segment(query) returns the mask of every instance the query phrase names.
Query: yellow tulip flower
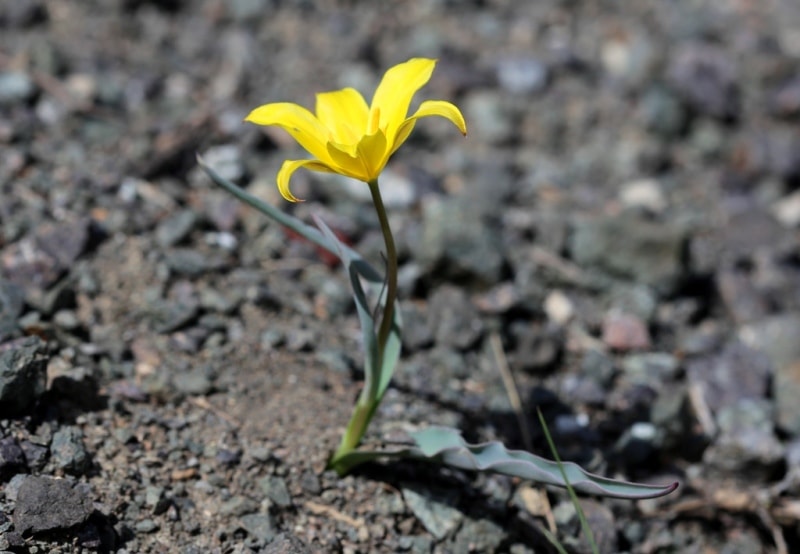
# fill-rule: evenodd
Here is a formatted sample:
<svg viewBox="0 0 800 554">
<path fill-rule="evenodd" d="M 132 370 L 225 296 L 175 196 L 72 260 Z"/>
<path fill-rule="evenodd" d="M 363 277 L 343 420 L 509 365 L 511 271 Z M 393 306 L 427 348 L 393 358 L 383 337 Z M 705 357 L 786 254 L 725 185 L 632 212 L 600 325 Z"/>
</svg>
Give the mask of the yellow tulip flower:
<svg viewBox="0 0 800 554">
<path fill-rule="evenodd" d="M 312 155 L 313 159 L 284 161 L 277 177 L 278 188 L 282 196 L 290 202 L 300 201 L 289 191 L 290 176 L 300 167 L 314 171 L 336 173 L 369 183 L 375 183 L 390 157 L 406 141 L 418 118 L 430 116 L 441 116 L 451 121 L 466 136 L 466 124 L 460 110 L 450 102 L 438 100 L 424 101 L 410 117 L 408 111 L 413 95 L 429 81 L 436 63 L 433 59 L 415 58 L 388 69 L 381 81 L 369 106 L 358 91 L 351 88 L 316 94 L 316 115 L 300 105 L 287 102 L 265 104 L 253 110 L 245 120 L 260 125 L 281 127 Z"/>
</svg>

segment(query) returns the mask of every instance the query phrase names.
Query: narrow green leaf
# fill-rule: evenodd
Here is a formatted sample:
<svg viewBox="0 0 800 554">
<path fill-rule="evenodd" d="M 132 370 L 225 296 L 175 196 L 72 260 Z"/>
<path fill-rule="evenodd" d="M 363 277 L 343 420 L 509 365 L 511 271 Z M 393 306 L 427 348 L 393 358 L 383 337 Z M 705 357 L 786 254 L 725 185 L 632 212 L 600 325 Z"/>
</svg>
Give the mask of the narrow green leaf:
<svg viewBox="0 0 800 554">
<path fill-rule="evenodd" d="M 546 528 L 543 527 L 538 529 L 547 539 L 551 544 L 558 552 L 560 554 L 568 554 L 568 553 L 562 544 L 558 540 L 556 536 Z"/>
<path fill-rule="evenodd" d="M 402 322 L 400 310 L 398 303 L 395 303 L 395 308 L 393 311 L 393 324 L 386 343 L 383 354 L 383 360 L 381 360 L 378 388 L 377 390 L 378 398 L 382 398 L 389 385 L 395 369 L 397 366 L 401 352 L 402 342 L 401 344 Z"/>
<path fill-rule="evenodd" d="M 365 351 L 365 384 L 362 390 L 362 404 L 372 403 L 378 396 L 380 362 L 377 358 L 377 339 L 374 321 L 365 292 L 360 281 L 359 274 L 353 258 L 344 250 L 343 245 L 321 218 L 314 216 L 315 222 L 327 239 L 336 246 L 336 254 L 340 258 L 349 278 L 356 306 L 362 333 L 362 338 Z"/>
<path fill-rule="evenodd" d="M 318 230 L 254 196 L 220 175 L 212 168 L 206 164 L 202 157 L 197 155 L 198 164 L 215 183 L 240 200 L 260 212 L 297 233 L 318 246 L 333 254 L 338 256 L 338 247 Z M 346 245 L 341 244 L 342 248 L 351 256 L 358 268 L 359 273 L 371 282 L 378 283 L 384 281 L 381 273 L 374 268 L 360 256 L 357 252 Z"/>
<path fill-rule="evenodd" d="M 548 445 L 562 476 L 569 494 L 572 503 L 575 508 L 584 534 L 592 550 L 592 554 L 599 554 L 599 550 L 595 540 L 593 532 L 590 526 L 574 489 L 567 475 L 551 435 L 544 416 L 537 406 L 537 414 L 545 436 Z"/>
<path fill-rule="evenodd" d="M 363 390 L 368 394 L 367 398 L 372 402 L 378 402 L 387 389 L 400 356 L 402 323 L 399 308 L 396 303 L 393 313 L 393 326 L 384 349 L 383 360 L 377 360 L 377 339 L 374 322 L 367 298 L 359 277 L 363 277 L 372 283 L 374 289 L 383 284 L 370 281 L 361 271 L 362 267 L 358 262 L 363 260 L 352 255 L 338 239 L 329 227 L 317 216 L 313 218 L 326 239 L 337 247 L 336 255 L 340 258 L 349 277 L 356 304 L 361 327 L 364 345 L 367 352 L 365 386 Z M 385 301 L 384 295 L 378 301 Z"/>
</svg>

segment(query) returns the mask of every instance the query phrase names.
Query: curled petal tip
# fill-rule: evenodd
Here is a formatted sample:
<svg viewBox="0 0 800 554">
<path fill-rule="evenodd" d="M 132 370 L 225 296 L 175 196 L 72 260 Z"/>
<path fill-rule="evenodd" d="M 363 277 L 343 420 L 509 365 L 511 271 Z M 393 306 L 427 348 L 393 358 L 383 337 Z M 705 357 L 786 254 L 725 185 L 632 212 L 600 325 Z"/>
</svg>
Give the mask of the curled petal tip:
<svg viewBox="0 0 800 554">
<path fill-rule="evenodd" d="M 412 117 L 414 119 L 425 117 L 436 116 L 442 117 L 453 123 L 465 137 L 467 134 L 467 129 L 466 122 L 460 110 L 453 104 L 447 101 L 435 100 L 430 100 L 422 103 L 417 111 Z"/>
<path fill-rule="evenodd" d="M 253 119 L 253 114 L 259 109 L 257 108 L 252 110 L 251 110 L 246 117 L 244 117 L 242 121 L 245 122 L 249 122 L 256 123 Z"/>
<path fill-rule="evenodd" d="M 337 169 L 326 164 L 318 160 L 310 159 L 304 160 L 286 160 L 282 165 L 277 176 L 277 183 L 279 191 L 283 198 L 290 202 L 303 202 L 304 200 L 298 198 L 291 193 L 289 186 L 290 179 L 293 173 L 298 169 L 302 167 L 312 171 L 330 173 L 341 173 Z"/>
</svg>

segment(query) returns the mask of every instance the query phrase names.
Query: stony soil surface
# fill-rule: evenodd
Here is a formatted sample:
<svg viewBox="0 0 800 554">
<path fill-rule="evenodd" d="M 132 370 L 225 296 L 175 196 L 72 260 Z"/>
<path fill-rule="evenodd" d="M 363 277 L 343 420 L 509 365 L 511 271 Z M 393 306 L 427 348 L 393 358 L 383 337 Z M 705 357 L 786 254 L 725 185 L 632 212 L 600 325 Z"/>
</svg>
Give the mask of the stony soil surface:
<svg viewBox="0 0 800 554">
<path fill-rule="evenodd" d="M 418 97 L 449 99 L 462 107 L 470 130 L 465 140 L 446 121 L 422 121 L 381 180 L 401 252 L 401 290 L 406 331 L 402 364 L 370 433 L 377 440 L 430 424 L 454 425 L 471 441 L 495 440 L 547 454 L 535 409 L 542 409 L 562 456 L 604 475 L 656 483 L 680 481 L 679 491 L 663 499 L 637 502 L 583 498 L 602 553 L 784 553 L 800 551 L 800 4 L 793 0 L 719 2 L 444 0 L 409 2 L 250 0 L 12 0 L 0 6 L 0 552 L 349 552 L 553 552 L 541 530 L 551 529 L 571 553 L 589 551 L 564 491 L 496 476 L 468 474 L 410 462 L 365 467 L 342 479 L 323 467 L 345 424 L 360 383 L 359 331 L 346 280 L 334 261 L 215 188 L 195 164 L 196 152 L 229 178 L 304 220 L 318 213 L 355 247 L 380 263 L 381 235 L 362 184 L 298 172 L 292 190 L 308 202 L 289 206 L 278 195 L 273 179 L 283 160 L 303 155 L 285 134 L 241 123 L 248 110 L 264 102 L 286 100 L 312 106 L 315 92 L 352 85 L 368 94 L 387 67 L 417 55 L 440 59 L 433 79 Z M 503 369 L 512 372 L 523 400 L 527 437 L 503 386 Z"/>
</svg>

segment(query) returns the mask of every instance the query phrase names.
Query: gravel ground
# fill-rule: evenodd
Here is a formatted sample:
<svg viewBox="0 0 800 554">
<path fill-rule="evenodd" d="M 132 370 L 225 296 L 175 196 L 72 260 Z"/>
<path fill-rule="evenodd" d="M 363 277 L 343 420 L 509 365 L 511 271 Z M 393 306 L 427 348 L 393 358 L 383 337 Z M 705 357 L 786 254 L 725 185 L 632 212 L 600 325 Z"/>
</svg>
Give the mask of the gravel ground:
<svg viewBox="0 0 800 554">
<path fill-rule="evenodd" d="M 370 433 L 377 440 L 432 423 L 458 427 L 470 441 L 499 440 L 516 449 L 527 445 L 500 375 L 506 365 L 518 382 L 536 453 L 548 452 L 534 410 L 541 408 L 563 457 L 604 475 L 655 483 L 681 481 L 680 489 L 666 498 L 637 502 L 583 498 L 602 553 L 800 552 L 800 68 L 800 6 L 796 1 L 732 2 L 437 0 L 402 2 L 239 0 L 12 0 L 0 6 L 0 552 L 302 553 L 307 552 L 552 552 L 541 529 L 553 530 L 571 553 L 588 552 L 566 493 L 498 476 L 468 474 L 416 463 L 374 464 L 342 479 L 323 467 L 347 420 L 360 380 L 359 331 L 347 281 L 335 262 L 214 187 L 194 162 L 197 151 L 221 173 L 303 220 L 319 213 L 347 241 L 379 263 L 382 238 L 364 186 L 328 176 L 299 172 L 292 191 L 308 202 L 289 206 L 279 196 L 273 180 L 282 160 L 303 155 L 284 133 L 241 123 L 250 108 L 283 99 L 312 107 L 315 92 L 352 86 L 368 93 L 387 68 L 416 55 L 440 59 L 433 78 L 418 97 L 449 99 L 462 108 L 470 130 L 465 140 L 446 121 L 424 120 L 381 178 L 400 252 L 405 342 L 403 360 Z"/>
</svg>

